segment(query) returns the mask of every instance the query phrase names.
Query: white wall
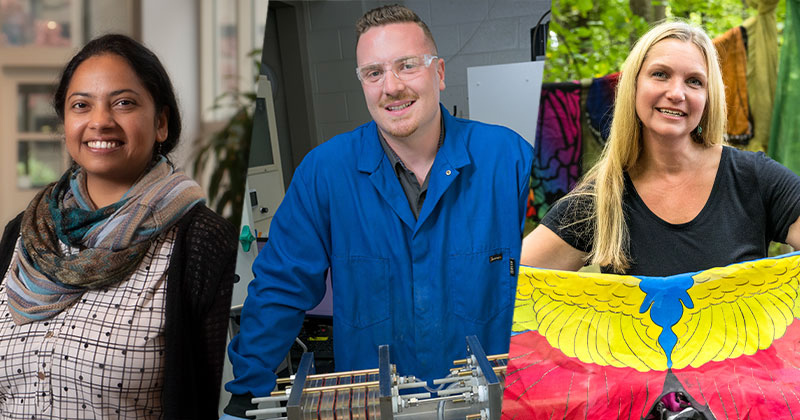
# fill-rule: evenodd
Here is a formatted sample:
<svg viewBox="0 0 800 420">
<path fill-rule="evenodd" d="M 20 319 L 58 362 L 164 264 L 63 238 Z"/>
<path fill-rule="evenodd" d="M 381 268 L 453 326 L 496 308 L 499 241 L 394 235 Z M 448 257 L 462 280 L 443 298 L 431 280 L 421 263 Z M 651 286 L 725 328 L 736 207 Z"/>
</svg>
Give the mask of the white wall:
<svg viewBox="0 0 800 420">
<path fill-rule="evenodd" d="M 174 86 L 183 120 L 183 127 L 181 141 L 172 158 L 176 165 L 185 169 L 189 168 L 193 153 L 191 145 L 200 134 L 199 51 L 199 2 L 192 0 L 141 0 L 142 42 L 155 52 L 167 70 Z"/>
</svg>

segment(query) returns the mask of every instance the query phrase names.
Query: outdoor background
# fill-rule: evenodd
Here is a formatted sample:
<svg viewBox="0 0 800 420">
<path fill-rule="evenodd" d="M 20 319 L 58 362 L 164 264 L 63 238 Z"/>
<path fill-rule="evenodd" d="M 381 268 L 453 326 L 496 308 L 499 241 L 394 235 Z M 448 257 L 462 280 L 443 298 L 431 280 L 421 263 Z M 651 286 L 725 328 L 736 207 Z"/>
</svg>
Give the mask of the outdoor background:
<svg viewBox="0 0 800 420">
<path fill-rule="evenodd" d="M 603 76 L 618 71 L 634 42 L 656 22 L 666 18 L 681 18 L 700 25 L 714 38 L 731 28 L 742 24 L 745 20 L 757 14 L 757 8 L 746 5 L 744 0 L 673 0 L 669 1 L 649 0 L 553 0 L 544 81 L 559 82 Z M 779 0 L 775 11 L 779 46 L 782 42 L 786 10 L 786 0 Z"/>
</svg>

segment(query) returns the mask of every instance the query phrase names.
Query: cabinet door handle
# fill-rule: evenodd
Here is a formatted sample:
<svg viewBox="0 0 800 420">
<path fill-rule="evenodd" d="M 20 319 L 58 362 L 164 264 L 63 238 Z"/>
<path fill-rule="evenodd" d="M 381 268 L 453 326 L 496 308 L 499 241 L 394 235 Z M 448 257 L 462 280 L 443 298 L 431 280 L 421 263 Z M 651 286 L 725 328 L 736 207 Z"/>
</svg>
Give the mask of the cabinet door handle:
<svg viewBox="0 0 800 420">
<path fill-rule="evenodd" d="M 269 208 L 265 207 L 261 207 L 260 209 L 260 213 L 263 214 L 267 214 L 269 212 Z"/>
</svg>

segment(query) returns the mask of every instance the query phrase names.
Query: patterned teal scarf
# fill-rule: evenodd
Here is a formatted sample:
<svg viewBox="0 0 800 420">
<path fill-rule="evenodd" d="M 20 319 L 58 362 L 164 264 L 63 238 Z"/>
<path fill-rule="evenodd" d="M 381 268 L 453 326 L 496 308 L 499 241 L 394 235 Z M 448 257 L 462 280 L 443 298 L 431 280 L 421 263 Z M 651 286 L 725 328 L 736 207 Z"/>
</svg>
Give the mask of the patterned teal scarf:
<svg viewBox="0 0 800 420">
<path fill-rule="evenodd" d="M 53 317 L 79 298 L 85 290 L 101 288 L 124 280 L 134 271 L 145 255 L 153 239 L 172 226 L 195 205 L 204 201 L 202 190 L 198 184 L 184 174 L 177 171 L 162 157 L 149 171 L 144 174 L 118 202 L 99 209 L 93 205 L 86 190 L 85 172 L 80 169 L 66 172 L 62 178 L 39 193 L 24 212 L 21 227 L 21 238 L 18 244 L 16 261 L 10 272 L 7 293 L 12 316 L 17 325 Z M 77 253 L 64 255 L 60 243 L 79 249 Z"/>
</svg>

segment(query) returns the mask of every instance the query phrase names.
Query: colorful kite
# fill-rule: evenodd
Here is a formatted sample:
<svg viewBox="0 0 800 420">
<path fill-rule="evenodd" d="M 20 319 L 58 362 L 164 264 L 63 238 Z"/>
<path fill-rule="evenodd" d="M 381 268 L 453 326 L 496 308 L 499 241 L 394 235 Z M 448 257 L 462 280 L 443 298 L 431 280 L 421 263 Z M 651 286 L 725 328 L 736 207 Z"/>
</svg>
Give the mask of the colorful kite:
<svg viewBox="0 0 800 420">
<path fill-rule="evenodd" d="M 677 410 L 688 407 L 710 419 L 800 419 L 800 335 L 800 300 L 797 293 L 800 288 L 800 252 L 779 257 L 762 259 L 703 271 L 666 277 L 639 277 L 596 273 L 568 272 L 523 267 L 519 277 L 503 408 L 503 419 L 652 419 L 657 404 L 672 406 Z"/>
</svg>

